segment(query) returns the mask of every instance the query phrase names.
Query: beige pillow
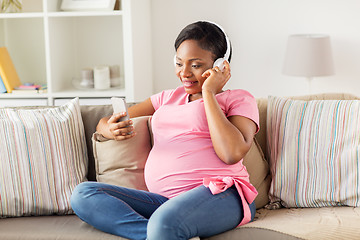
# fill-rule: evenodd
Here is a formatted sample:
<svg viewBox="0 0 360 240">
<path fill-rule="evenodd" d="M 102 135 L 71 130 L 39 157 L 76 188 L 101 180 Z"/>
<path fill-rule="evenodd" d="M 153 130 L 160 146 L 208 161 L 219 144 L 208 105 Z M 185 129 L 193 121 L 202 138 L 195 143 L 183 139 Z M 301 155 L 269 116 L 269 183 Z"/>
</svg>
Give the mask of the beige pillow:
<svg viewBox="0 0 360 240">
<path fill-rule="evenodd" d="M 245 165 L 250 176 L 250 181 L 252 185 L 256 188 L 258 192 L 258 196 L 256 197 L 255 202 L 257 209 L 262 207 L 266 205 L 269 201 L 268 193 L 270 186 L 271 180 L 269 172 L 269 166 L 267 161 L 265 160 L 264 155 L 255 137 L 253 143 L 249 151 L 243 160 L 243 164 Z"/>
<path fill-rule="evenodd" d="M 144 167 L 149 153 L 151 149 L 150 135 L 148 129 L 148 120 L 149 116 L 145 116 L 143 117 L 133 118 L 133 125 L 137 134 L 133 137 L 129 139 L 120 141 L 108 140 L 98 133 L 94 133 L 92 138 L 96 172 L 96 177 L 98 182 L 103 182 L 115 185 L 142 190 L 147 190 L 144 178 Z"/>
</svg>

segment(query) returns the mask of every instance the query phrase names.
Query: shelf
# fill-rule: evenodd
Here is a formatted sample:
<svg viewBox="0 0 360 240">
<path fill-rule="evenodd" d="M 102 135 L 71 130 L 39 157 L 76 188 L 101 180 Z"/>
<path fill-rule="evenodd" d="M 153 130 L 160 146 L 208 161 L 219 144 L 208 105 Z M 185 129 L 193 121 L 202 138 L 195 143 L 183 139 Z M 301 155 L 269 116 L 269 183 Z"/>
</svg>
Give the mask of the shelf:
<svg viewBox="0 0 360 240">
<path fill-rule="evenodd" d="M 23 93 L 19 94 L 10 93 L 6 93 L 0 94 L 0 99 L 10 99 L 19 98 L 23 99 L 30 98 L 34 99 L 39 98 L 46 98 L 50 97 L 55 98 L 70 98 L 74 97 L 91 98 L 107 98 L 113 96 L 126 96 L 126 92 L 125 89 L 121 88 L 110 88 L 112 89 L 104 90 L 88 90 L 90 91 L 83 90 L 79 90 L 69 89 L 62 91 L 54 92 L 50 94 L 48 93 L 31 93 L 27 94 Z"/>
<path fill-rule="evenodd" d="M 27 13 L 1 13 L 0 15 L 0 19 L 7 19 L 24 18 L 40 18 L 44 17 L 44 14 L 41 12 L 31 12 Z"/>
<path fill-rule="evenodd" d="M 152 76 L 151 61 L 152 57 L 151 50 L 151 33 L 150 18 L 151 0 L 124 0 L 118 1 L 119 7 L 112 11 L 60 11 L 61 0 L 23 0 L 22 13 L 0 13 L 0 46 L 5 46 L 8 50 L 22 83 L 47 84 L 47 93 L 17 94 L 0 94 L 0 107 L 12 103 L 27 105 L 31 102 L 52 105 L 61 100 L 79 97 L 89 102 L 96 102 L 100 99 L 108 100 L 113 96 L 125 97 L 129 101 L 141 101 L 152 94 Z M 81 79 L 81 70 L 103 65 L 110 66 L 120 66 L 120 76 L 123 80 L 121 86 L 126 88 L 114 88 L 106 90 L 80 90 L 74 87 L 72 79 Z"/>
<path fill-rule="evenodd" d="M 115 11 L 88 11 L 84 12 L 80 11 L 75 12 L 51 12 L 47 13 L 47 16 L 52 17 L 80 17 L 87 16 L 91 17 L 102 16 L 119 16 L 123 15 L 123 12 L 119 10 Z"/>
<path fill-rule="evenodd" d="M 103 90 L 88 90 L 90 91 L 82 90 L 77 90 L 69 89 L 62 91 L 54 92 L 50 95 L 54 98 L 60 98 L 79 97 L 83 97 L 87 98 L 96 97 L 98 98 L 101 97 L 122 96 L 126 96 L 126 92 L 125 89 L 119 88 L 111 88 L 113 89 Z"/>
<path fill-rule="evenodd" d="M 33 99 L 48 98 L 48 93 L 40 93 L 22 94 L 5 93 L 1 93 L 3 94 L 0 94 L 0 99 Z"/>
<path fill-rule="evenodd" d="M 73 12 L 54 12 L 44 13 L 40 12 L 26 13 L 1 13 L 0 15 L 0 19 L 4 19 L 23 18 L 42 18 L 46 16 L 51 17 L 80 17 L 87 16 L 91 17 L 102 16 L 121 16 L 123 15 L 123 11 L 119 10 L 115 11 L 101 11 Z"/>
</svg>

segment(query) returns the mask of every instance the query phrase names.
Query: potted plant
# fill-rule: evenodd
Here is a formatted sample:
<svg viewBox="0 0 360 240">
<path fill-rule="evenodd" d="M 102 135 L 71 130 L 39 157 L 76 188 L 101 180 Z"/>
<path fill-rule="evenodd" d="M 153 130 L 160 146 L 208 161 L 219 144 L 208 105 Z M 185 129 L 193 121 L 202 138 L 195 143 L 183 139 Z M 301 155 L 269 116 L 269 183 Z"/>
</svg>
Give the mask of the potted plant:
<svg viewBox="0 0 360 240">
<path fill-rule="evenodd" d="M 4 13 L 8 13 L 21 12 L 22 10 L 22 0 L 0 0 L 1 6 L 0 12 Z"/>
</svg>

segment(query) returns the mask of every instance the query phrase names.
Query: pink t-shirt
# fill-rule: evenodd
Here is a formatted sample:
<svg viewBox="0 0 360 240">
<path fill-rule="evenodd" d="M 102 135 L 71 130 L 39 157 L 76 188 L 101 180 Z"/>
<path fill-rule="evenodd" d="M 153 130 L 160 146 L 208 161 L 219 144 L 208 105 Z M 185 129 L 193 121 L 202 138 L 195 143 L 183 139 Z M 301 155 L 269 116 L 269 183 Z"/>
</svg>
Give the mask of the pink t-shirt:
<svg viewBox="0 0 360 240">
<path fill-rule="evenodd" d="M 239 225 L 242 225 L 250 221 L 251 217 L 250 209 L 248 205 L 255 199 L 257 192 L 255 188 L 250 183 L 246 167 L 242 164 L 242 160 L 235 164 L 231 165 L 227 165 L 217 156 L 213 147 L 207 122 L 204 106 L 203 99 L 199 99 L 189 103 L 189 94 L 186 93 L 183 87 L 179 87 L 175 89 L 164 91 L 151 97 L 152 104 L 155 110 L 152 120 L 152 125 L 154 144 L 152 149 L 148 157 L 145 167 L 145 181 L 149 191 L 171 198 L 201 185 L 207 186 L 213 194 L 219 193 L 234 185 L 235 185 L 242 200 L 244 211 L 244 217 Z M 216 95 L 216 98 L 222 110 L 227 117 L 237 115 L 248 118 L 255 122 L 259 130 L 259 115 L 256 100 L 251 94 L 244 90 L 228 90 Z"/>
<path fill-rule="evenodd" d="M 242 160 L 235 164 L 231 165 L 225 164 L 215 153 L 210 136 L 203 102 L 203 98 L 195 101 L 189 102 L 189 94 L 186 93 L 183 87 L 179 87 L 173 90 L 167 90 L 152 96 L 151 99 L 155 112 L 152 118 L 152 127 L 154 140 L 154 144 L 147 161 L 145 168 L 145 179 L 148 189 L 152 192 L 171 198 L 203 184 L 203 179 L 211 177 L 229 177 L 248 176 L 246 169 L 242 164 Z M 234 115 L 238 115 L 246 117 L 254 121 L 258 127 L 259 115 L 256 101 L 252 95 L 244 90 L 228 90 L 216 95 L 217 100 L 224 113 L 228 117 Z"/>
</svg>

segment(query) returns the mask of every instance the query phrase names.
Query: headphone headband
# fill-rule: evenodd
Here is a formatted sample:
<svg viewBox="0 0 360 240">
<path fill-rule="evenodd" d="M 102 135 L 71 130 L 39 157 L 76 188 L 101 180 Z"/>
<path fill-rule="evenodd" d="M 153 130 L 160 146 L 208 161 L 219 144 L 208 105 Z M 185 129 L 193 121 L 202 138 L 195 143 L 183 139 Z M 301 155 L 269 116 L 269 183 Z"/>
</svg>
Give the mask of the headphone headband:
<svg viewBox="0 0 360 240">
<path fill-rule="evenodd" d="M 222 27 L 218 24 L 214 22 L 210 21 L 204 20 L 204 22 L 207 22 L 212 24 L 216 26 L 222 31 L 224 35 L 226 40 L 227 48 L 225 54 L 223 58 L 227 61 L 229 61 L 230 53 L 231 46 L 230 45 L 230 41 L 226 33 Z"/>
</svg>

